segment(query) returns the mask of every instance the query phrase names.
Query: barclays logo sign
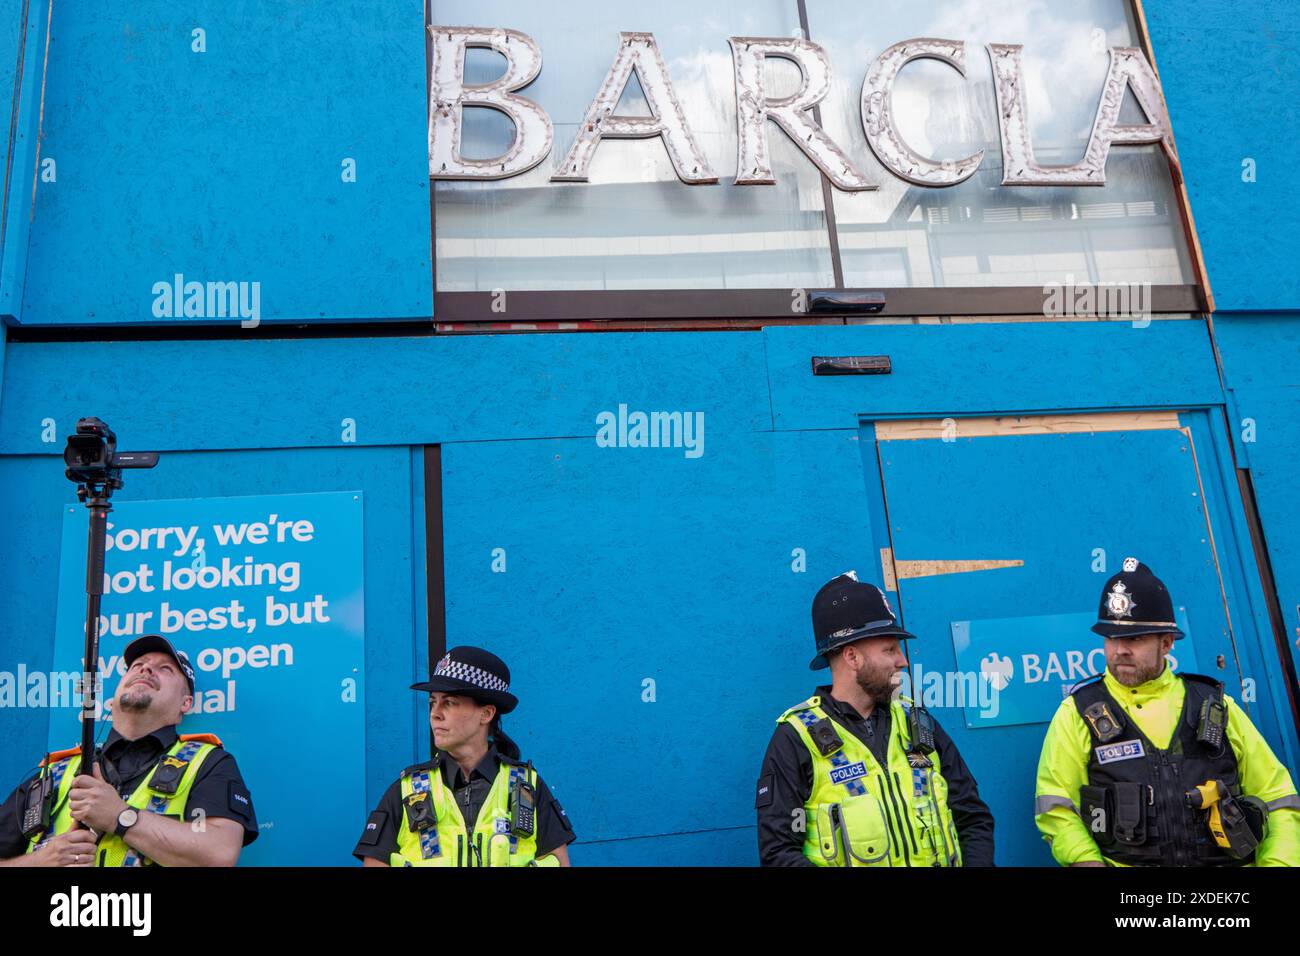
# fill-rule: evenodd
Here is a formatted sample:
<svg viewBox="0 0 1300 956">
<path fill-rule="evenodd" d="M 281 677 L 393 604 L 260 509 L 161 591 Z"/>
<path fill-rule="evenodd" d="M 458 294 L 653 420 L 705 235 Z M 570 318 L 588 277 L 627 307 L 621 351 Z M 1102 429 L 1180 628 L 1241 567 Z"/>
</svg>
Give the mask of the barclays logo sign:
<svg viewBox="0 0 1300 956">
<path fill-rule="evenodd" d="M 429 176 L 436 180 L 496 180 L 517 176 L 545 162 L 552 153 L 554 124 L 544 107 L 517 92 L 529 86 L 542 70 L 542 51 L 536 39 L 517 30 L 493 27 L 428 26 L 432 61 L 428 109 Z M 1044 165 L 1035 160 L 1021 44 L 989 43 L 986 47 L 996 100 L 1004 186 L 1103 186 L 1110 147 L 1159 144 L 1173 168 L 1178 167 L 1170 120 L 1158 78 L 1142 51 L 1135 47 L 1112 47 L 1089 139 L 1080 159 L 1068 165 Z M 869 191 L 881 188 L 860 169 L 862 164 L 829 135 L 812 112 L 831 91 L 832 65 L 823 47 L 803 37 L 732 36 L 727 41 L 731 49 L 737 123 L 736 185 L 773 185 L 776 181 L 768 143 L 770 120 L 841 191 Z M 551 170 L 550 182 L 586 183 L 592 161 L 603 139 L 660 139 L 681 182 L 691 185 L 717 185 L 720 177 L 701 148 L 678 96 L 653 33 L 620 31 L 610 67 L 599 84 L 564 156 Z M 965 78 L 967 71 L 967 44 L 962 40 L 920 37 L 901 40 L 883 50 L 868 68 L 857 105 L 869 149 L 889 173 L 910 184 L 932 187 L 954 186 L 972 177 L 985 157 L 983 149 L 959 159 L 938 161 L 919 152 L 906 142 L 896 121 L 893 99 L 894 82 L 906 65 L 917 60 L 938 61 Z M 461 153 L 464 108 L 488 108 L 505 115 L 514 127 L 508 151 L 487 159 L 469 159 Z M 492 49 L 505 60 L 505 72 L 491 83 L 466 83 L 467 49 Z M 765 89 L 768 59 L 792 62 L 800 73 L 800 86 L 792 95 L 773 97 Z M 621 115 L 616 111 L 633 74 L 642 89 L 650 116 Z M 1130 89 L 1145 122 L 1121 123 L 1120 113 Z"/>
</svg>

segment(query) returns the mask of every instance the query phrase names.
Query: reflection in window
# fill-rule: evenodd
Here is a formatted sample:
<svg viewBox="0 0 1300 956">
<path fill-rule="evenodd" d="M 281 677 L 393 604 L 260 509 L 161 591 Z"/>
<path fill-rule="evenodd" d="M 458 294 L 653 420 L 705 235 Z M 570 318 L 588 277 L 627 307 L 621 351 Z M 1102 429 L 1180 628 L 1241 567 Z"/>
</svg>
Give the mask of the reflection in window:
<svg viewBox="0 0 1300 956">
<path fill-rule="evenodd" d="M 869 5 L 817 4 L 810 9 L 812 38 L 825 46 L 836 71 L 824 118 L 827 130 L 862 162 L 879 191 L 853 194 L 836 192 L 834 202 L 845 281 L 851 287 L 886 287 L 897 273 L 874 254 L 881 246 L 906 247 L 911 287 L 1038 286 L 1050 283 L 1127 282 L 1182 284 L 1194 282 L 1169 166 L 1157 146 L 1112 148 L 1103 187 L 1002 186 L 1001 156 L 992 76 L 985 43 L 1022 43 L 1029 112 L 1036 158 L 1044 164 L 1070 164 L 1083 156 L 1108 66 L 1108 47 L 1140 45 L 1125 0 L 971 4 L 954 0 L 926 5 L 890 0 Z M 863 78 L 876 54 L 900 39 L 923 36 L 949 38 L 966 42 L 966 78 L 945 64 L 917 60 L 905 66 L 894 86 L 894 110 L 902 137 L 918 152 L 935 160 L 957 159 L 984 148 L 984 160 L 971 180 L 943 189 L 914 186 L 888 174 L 866 147 L 859 102 Z M 1120 121 L 1145 122 L 1129 93 Z"/>
<path fill-rule="evenodd" d="M 543 52 L 543 72 L 522 94 L 540 104 L 555 123 L 551 158 L 523 176 L 492 182 L 438 182 L 435 189 L 438 290 L 531 289 L 780 288 L 830 286 L 833 275 L 821 180 L 813 166 L 771 122 L 767 128 L 777 185 L 735 187 L 736 111 L 729 36 L 798 36 L 796 0 L 725 0 L 707 5 L 667 0 L 638 9 L 583 0 L 555 6 L 459 0 L 433 3 L 433 22 L 511 27 L 534 37 Z M 860 193 L 832 192 L 845 284 L 851 287 L 1041 286 L 1048 283 L 1129 282 L 1184 284 L 1194 281 L 1171 174 L 1158 146 L 1113 148 L 1104 187 L 1004 187 L 992 76 L 984 45 L 989 42 L 1022 43 L 1035 154 L 1043 163 L 1074 163 L 1084 151 L 1107 68 L 1107 47 L 1139 45 L 1126 0 L 1045 0 L 1004 3 L 821 0 L 809 5 L 811 37 L 827 49 L 833 68 L 832 90 L 821 108 L 824 127 L 880 189 Z M 586 183 L 549 182 L 613 59 L 619 30 L 653 31 L 693 133 L 721 179 L 717 186 L 680 184 L 660 140 L 603 140 Z M 921 154 L 941 160 L 986 150 L 980 169 L 962 185 L 939 189 L 908 184 L 886 171 L 869 150 L 862 127 L 860 100 L 863 79 L 873 58 L 896 41 L 921 35 L 966 41 L 966 78 L 932 60 L 909 63 L 895 83 L 894 109 L 903 138 Z M 504 152 L 513 136 L 509 120 L 492 110 L 471 107 L 464 111 L 462 151 L 469 158 L 487 158 Z M 505 63 L 495 52 L 471 50 L 466 62 L 467 82 L 487 83 L 501 74 Z M 768 67 L 768 94 L 793 93 L 798 75 L 791 64 L 773 60 Z M 618 109 L 626 115 L 649 115 L 644 98 L 633 80 Z M 1130 94 L 1122 121 L 1141 121 Z"/>
<path fill-rule="evenodd" d="M 471 3 L 433 3 L 434 22 L 515 28 L 534 38 L 542 48 L 543 70 L 535 82 L 520 93 L 546 108 L 555 126 L 551 159 L 522 176 L 493 182 L 437 182 L 436 187 L 437 288 L 441 291 L 516 289 L 788 288 L 832 285 L 833 279 L 821 184 L 816 170 L 774 127 L 771 139 L 777 186 L 735 187 L 736 117 L 729 35 L 794 36 L 799 26 L 795 0 L 725 0 L 703 6 L 683 0 L 664 0 L 639 9 L 582 0 L 557 7 L 477 0 Z M 694 135 L 721 179 L 717 186 L 688 186 L 679 182 L 660 140 L 603 140 L 595 154 L 588 183 L 552 183 L 548 179 L 574 140 L 577 127 L 613 60 L 620 29 L 653 32 Z M 475 108 L 464 110 L 463 153 L 472 158 L 484 158 L 503 153 L 513 136 L 508 119 L 492 110 Z M 496 53 L 472 50 L 466 64 L 467 82 L 487 83 L 501 74 L 505 65 Z M 620 104 L 621 115 L 650 115 L 636 80 L 631 81 Z M 789 74 L 774 64 L 771 83 L 776 94 L 793 85 Z"/>
</svg>

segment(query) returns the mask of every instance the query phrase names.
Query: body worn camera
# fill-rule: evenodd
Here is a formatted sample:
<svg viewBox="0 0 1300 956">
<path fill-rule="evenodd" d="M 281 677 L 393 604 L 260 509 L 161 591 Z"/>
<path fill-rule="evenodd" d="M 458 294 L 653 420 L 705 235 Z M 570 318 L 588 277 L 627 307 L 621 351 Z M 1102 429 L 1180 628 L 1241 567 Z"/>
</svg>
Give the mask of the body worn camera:
<svg viewBox="0 0 1300 956">
<path fill-rule="evenodd" d="M 812 739 L 822 756 L 829 756 L 842 748 L 843 742 L 833 723 L 829 718 L 823 717 L 808 726 L 808 731 Z"/>
<path fill-rule="evenodd" d="M 1089 724 L 1096 739 L 1103 744 L 1108 743 L 1120 735 L 1124 729 L 1124 723 L 1112 714 L 1106 701 L 1097 701 L 1086 708 L 1083 715 Z"/>
<path fill-rule="evenodd" d="M 160 794 L 170 795 L 175 794 L 189 762 L 169 755 L 163 757 L 151 778 L 149 784 L 149 789 Z"/>
<path fill-rule="evenodd" d="M 430 828 L 436 824 L 429 791 L 422 791 L 409 794 L 404 801 L 409 830 L 413 832 Z"/>
</svg>

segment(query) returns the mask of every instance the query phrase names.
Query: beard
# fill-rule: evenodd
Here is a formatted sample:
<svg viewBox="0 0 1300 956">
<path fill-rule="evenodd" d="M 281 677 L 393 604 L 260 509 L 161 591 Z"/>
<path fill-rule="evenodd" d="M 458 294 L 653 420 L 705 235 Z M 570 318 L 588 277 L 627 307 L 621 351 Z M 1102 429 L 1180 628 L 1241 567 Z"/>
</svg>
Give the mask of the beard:
<svg viewBox="0 0 1300 956">
<path fill-rule="evenodd" d="M 864 666 L 855 673 L 855 680 L 858 685 L 872 700 L 876 704 L 889 701 L 899 685 L 896 679 L 896 671 L 892 668 L 872 670 L 869 666 Z"/>
<path fill-rule="evenodd" d="M 1112 674 L 1118 682 L 1127 687 L 1136 687 L 1160 676 L 1165 666 L 1165 661 L 1162 656 L 1154 665 L 1147 665 L 1135 661 L 1130 665 L 1132 669 L 1127 669 L 1121 672 L 1112 667 Z"/>
<path fill-rule="evenodd" d="M 124 711 L 142 713 L 147 711 L 153 703 L 153 694 L 147 686 L 139 686 L 131 689 L 119 696 L 118 705 Z"/>
</svg>

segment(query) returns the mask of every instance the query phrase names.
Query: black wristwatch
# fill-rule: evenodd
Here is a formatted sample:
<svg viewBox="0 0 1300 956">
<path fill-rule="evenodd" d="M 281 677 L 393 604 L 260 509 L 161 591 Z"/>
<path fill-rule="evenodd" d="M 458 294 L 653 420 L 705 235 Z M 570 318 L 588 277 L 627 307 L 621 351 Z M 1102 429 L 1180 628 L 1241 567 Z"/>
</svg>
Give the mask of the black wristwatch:
<svg viewBox="0 0 1300 956">
<path fill-rule="evenodd" d="M 118 815 L 114 833 L 120 838 L 124 837 L 127 831 L 138 822 L 139 815 L 136 809 L 128 806 Z"/>
</svg>

